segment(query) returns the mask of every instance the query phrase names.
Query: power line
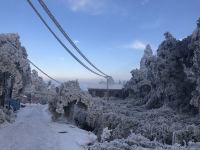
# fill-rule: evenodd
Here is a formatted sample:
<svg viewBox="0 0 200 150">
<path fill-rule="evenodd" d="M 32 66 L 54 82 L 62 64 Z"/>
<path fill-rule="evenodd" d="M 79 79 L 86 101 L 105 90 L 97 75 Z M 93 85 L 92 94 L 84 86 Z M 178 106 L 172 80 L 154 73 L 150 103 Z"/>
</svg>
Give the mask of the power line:
<svg viewBox="0 0 200 150">
<path fill-rule="evenodd" d="M 99 76 L 103 77 L 107 79 L 109 77 L 105 76 L 104 76 L 94 71 L 87 66 L 72 53 L 67 47 L 58 37 L 54 32 L 49 26 L 37 10 L 34 6 L 30 0 L 27 0 L 27 1 L 31 7 L 43 23 L 51 33 L 56 39 L 63 47 L 70 55 L 84 67 L 91 72 Z"/>
<path fill-rule="evenodd" d="M 76 45 L 70 37 L 65 31 L 59 23 L 55 17 L 49 9 L 43 0 L 38 0 L 38 1 L 48 15 L 60 31 L 63 35 L 75 49 L 91 66 L 101 73 L 106 76 L 109 76 L 103 72 L 94 65 L 81 51 Z"/>
<path fill-rule="evenodd" d="M 32 62 L 28 59 L 29 63 L 31 64 L 36 68 L 42 73 L 47 76 L 47 77 L 60 84 L 62 83 L 57 80 L 53 78 L 47 74 L 38 67 Z"/>
<path fill-rule="evenodd" d="M 30 64 L 31 64 L 42 73 L 48 77 L 50 79 L 56 82 L 57 83 L 61 84 L 62 83 L 57 80 L 53 78 L 46 73 L 41 69 L 38 67 L 31 61 L 27 58 L 26 58 Z M 18 49 L 14 44 L 7 40 L 6 41 L 7 43 L 15 49 L 18 50 Z"/>
</svg>

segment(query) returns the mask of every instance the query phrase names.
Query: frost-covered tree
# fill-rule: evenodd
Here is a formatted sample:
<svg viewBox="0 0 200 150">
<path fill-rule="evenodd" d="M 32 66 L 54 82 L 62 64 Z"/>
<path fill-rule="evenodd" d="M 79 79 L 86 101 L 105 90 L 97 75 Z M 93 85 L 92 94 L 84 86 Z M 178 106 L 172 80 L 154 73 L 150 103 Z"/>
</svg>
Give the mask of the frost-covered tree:
<svg viewBox="0 0 200 150">
<path fill-rule="evenodd" d="M 87 93 L 81 90 L 78 81 L 69 81 L 63 83 L 59 86 L 56 89 L 57 94 L 49 103 L 49 107 L 50 111 L 54 114 L 53 118 L 56 119 L 56 117 L 62 116 L 64 115 L 69 118 L 73 120 L 74 120 L 73 116 L 74 114 L 75 108 L 77 113 L 79 108 L 85 110 L 92 106 L 91 96 Z M 75 107 L 76 105 L 77 107 L 77 108 Z M 73 118 L 70 118 L 71 117 Z"/>
<path fill-rule="evenodd" d="M 141 57 L 140 66 L 140 70 L 145 71 L 147 70 L 147 64 L 148 66 L 147 62 L 148 64 L 148 59 L 152 57 L 153 55 L 153 53 L 150 45 L 148 44 L 145 49 L 144 52 L 144 54 L 142 58 Z"/>
<path fill-rule="evenodd" d="M 5 80 L 9 82 L 9 80 L 13 80 L 9 83 L 13 84 L 10 87 L 12 88 L 11 97 L 13 98 L 17 98 L 22 94 L 25 87 L 30 81 L 31 72 L 30 71 L 30 67 L 29 63 L 27 59 L 27 54 L 25 48 L 21 46 L 21 44 L 19 40 L 19 35 L 15 34 L 1 34 L 0 37 L 0 74 L 4 74 L 3 80 Z M 3 83 L 1 83 L 0 82 L 1 86 L 5 86 L 1 84 Z M 6 87 L 1 88 L 2 89 Z"/>
<path fill-rule="evenodd" d="M 1 107 L 4 106 L 6 100 L 7 100 L 11 98 L 15 99 L 19 99 L 22 95 L 26 86 L 30 81 L 31 77 L 30 65 L 27 59 L 27 55 L 26 50 L 21 44 L 19 40 L 19 35 L 17 34 L 0 34 L 0 103 Z M 8 110 L 4 108 L 2 111 L 0 108 L 0 117 L 1 123 L 5 121 L 11 121 L 11 119 L 12 113 Z"/>
<path fill-rule="evenodd" d="M 125 87 L 128 91 L 133 91 L 131 92 L 135 97 L 136 101 L 141 98 L 141 91 L 147 91 L 143 94 L 146 95 L 142 97 L 142 102 L 146 104 L 147 108 L 158 108 L 167 105 L 175 109 L 180 112 L 191 112 L 195 113 L 197 111 L 195 108 L 199 109 L 199 102 L 198 100 L 200 80 L 199 79 L 199 55 L 200 57 L 199 46 L 200 38 L 199 19 L 197 22 L 197 27 L 191 36 L 186 38 L 181 41 L 177 40 L 168 32 L 164 33 L 165 39 L 160 45 L 157 51 L 157 55 L 152 55 L 152 51 L 148 45 L 146 49 L 145 48 L 144 55 L 141 60 L 140 64 L 140 68 L 138 71 L 137 69 L 132 71 L 132 77 Z M 145 83 L 145 86 L 142 85 Z"/>
<path fill-rule="evenodd" d="M 39 76 L 37 71 L 36 70 L 32 70 L 31 77 L 31 82 L 29 86 L 28 88 L 27 86 L 27 89 L 26 94 L 31 97 L 30 98 L 31 102 L 36 103 L 46 104 L 48 101 L 48 97 L 49 99 L 48 95 L 50 94 L 54 94 L 52 93 L 50 93 L 48 89 L 48 84 L 44 82 L 43 78 Z"/>
<path fill-rule="evenodd" d="M 151 76 L 150 67 L 151 63 L 150 60 L 153 59 L 153 53 L 151 48 L 150 45 L 147 45 L 144 51 L 144 54 L 140 62 L 140 69 L 135 69 L 131 71 L 132 77 L 129 82 L 126 83 L 125 88 L 129 93 L 129 95 L 134 97 L 137 98 L 141 99 L 142 100 L 138 102 L 138 104 L 142 104 L 146 103 L 147 97 L 146 97 L 149 93 L 151 90 Z"/>
<path fill-rule="evenodd" d="M 191 41 L 192 41 L 189 46 L 190 46 L 190 49 L 193 49 L 192 66 L 185 69 L 188 76 L 188 78 L 190 78 L 193 83 L 194 85 L 195 83 L 195 89 L 192 93 L 192 97 L 190 103 L 193 106 L 198 109 L 199 113 L 200 111 L 200 17 L 197 21 L 197 27 L 193 33 L 192 36 Z"/>
</svg>

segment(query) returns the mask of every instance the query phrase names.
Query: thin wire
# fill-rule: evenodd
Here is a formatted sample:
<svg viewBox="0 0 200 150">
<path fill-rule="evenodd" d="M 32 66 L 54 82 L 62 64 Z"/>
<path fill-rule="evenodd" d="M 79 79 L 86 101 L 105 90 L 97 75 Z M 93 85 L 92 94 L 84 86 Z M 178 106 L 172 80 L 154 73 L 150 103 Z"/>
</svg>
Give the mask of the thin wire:
<svg viewBox="0 0 200 150">
<path fill-rule="evenodd" d="M 49 9 L 43 0 L 38 0 L 38 1 L 42 7 L 54 23 L 63 35 L 76 50 L 91 66 L 101 73 L 106 76 L 109 76 L 103 72 L 94 65 L 81 51 L 76 45 L 70 37 L 65 31 L 59 23 L 55 17 Z"/>
<path fill-rule="evenodd" d="M 46 73 L 41 69 L 38 67 L 31 61 L 27 58 L 26 58 L 29 62 L 31 64 L 36 68 L 42 73 L 52 80 L 60 84 L 62 83 L 57 80 L 53 78 Z M 18 50 L 16 46 L 14 45 L 12 45 L 14 44 L 9 41 L 7 40 L 5 41 L 15 49 Z"/>
<path fill-rule="evenodd" d="M 62 83 L 58 81 L 47 74 L 38 67 L 32 62 L 28 59 L 29 63 L 31 64 L 41 72 L 49 78 L 58 83 L 60 84 Z"/>
<path fill-rule="evenodd" d="M 104 76 L 94 71 L 87 66 L 74 55 L 66 46 L 57 36 L 49 26 L 37 10 L 34 6 L 30 0 L 27 0 L 27 1 L 31 7 L 43 23 L 51 33 L 56 39 L 63 47 L 70 55 L 84 67 L 91 72 L 97 75 L 102 77 L 107 78 L 107 76 Z"/>
</svg>

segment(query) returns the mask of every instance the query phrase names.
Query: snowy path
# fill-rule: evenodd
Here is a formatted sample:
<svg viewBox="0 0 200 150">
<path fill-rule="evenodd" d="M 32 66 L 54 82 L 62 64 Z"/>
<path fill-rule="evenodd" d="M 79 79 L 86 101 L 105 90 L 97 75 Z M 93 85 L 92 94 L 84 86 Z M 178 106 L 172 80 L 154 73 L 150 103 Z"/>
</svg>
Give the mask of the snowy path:
<svg viewBox="0 0 200 150">
<path fill-rule="evenodd" d="M 9 124 L 4 127 L 0 127 L 0 149 L 3 150 L 84 150 L 83 146 L 87 143 L 94 139 L 94 135 L 83 130 L 77 128 L 71 125 L 55 123 L 51 122 L 50 116 L 47 111 L 46 106 L 38 105 L 28 105 L 28 106 L 19 111 L 16 121 L 12 124 Z M 61 134 L 62 130 L 68 133 Z"/>
</svg>

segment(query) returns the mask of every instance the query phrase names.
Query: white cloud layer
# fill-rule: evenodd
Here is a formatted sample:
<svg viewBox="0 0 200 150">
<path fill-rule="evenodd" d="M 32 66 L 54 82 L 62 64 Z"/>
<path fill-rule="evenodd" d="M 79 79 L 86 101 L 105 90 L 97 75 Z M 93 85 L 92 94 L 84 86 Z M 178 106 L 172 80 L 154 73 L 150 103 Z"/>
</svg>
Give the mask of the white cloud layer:
<svg viewBox="0 0 200 150">
<path fill-rule="evenodd" d="M 68 4 L 72 11 L 76 12 L 80 11 L 84 12 L 88 12 L 95 15 L 98 14 L 100 14 L 106 5 L 107 0 L 64 0 L 67 1 Z"/>
<path fill-rule="evenodd" d="M 91 14 L 92 15 L 98 15 L 107 12 L 111 13 L 115 13 L 123 15 L 127 15 L 127 11 L 128 11 L 126 7 L 123 8 L 123 7 L 120 3 L 115 0 L 58 0 L 60 1 L 69 7 L 72 11 L 77 12 L 86 12 Z M 149 3 L 151 1 L 149 0 L 132 0 L 133 4 L 136 5 L 145 5 Z"/>
<path fill-rule="evenodd" d="M 143 41 L 137 40 L 136 40 L 131 43 L 127 45 L 123 46 L 123 48 L 132 49 L 144 50 L 146 46 L 146 45 Z"/>
</svg>

